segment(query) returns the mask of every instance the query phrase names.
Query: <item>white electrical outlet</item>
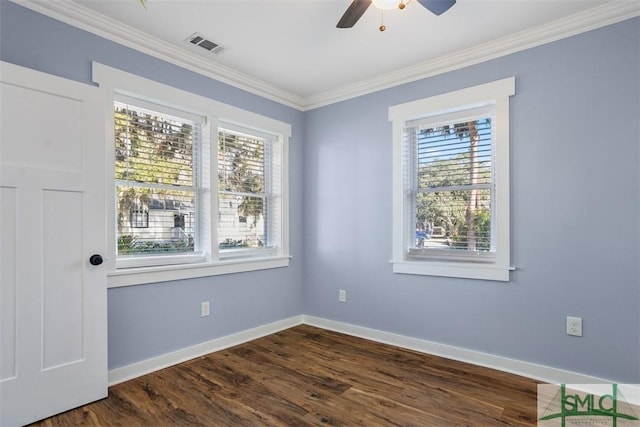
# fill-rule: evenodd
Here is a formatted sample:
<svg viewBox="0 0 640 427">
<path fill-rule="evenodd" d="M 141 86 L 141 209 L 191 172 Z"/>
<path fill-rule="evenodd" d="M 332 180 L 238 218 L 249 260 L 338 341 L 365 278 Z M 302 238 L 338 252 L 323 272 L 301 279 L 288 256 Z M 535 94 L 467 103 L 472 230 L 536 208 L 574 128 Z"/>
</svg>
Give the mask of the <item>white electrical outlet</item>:
<svg viewBox="0 0 640 427">
<path fill-rule="evenodd" d="M 210 315 L 210 302 L 208 301 L 206 301 L 201 303 L 201 317 L 205 317 Z"/>
<path fill-rule="evenodd" d="M 339 302 L 344 303 L 346 302 L 346 290 L 339 290 Z"/>
<path fill-rule="evenodd" d="M 582 337 L 582 318 L 576 317 L 567 316 L 566 323 L 566 331 L 567 335 Z"/>
</svg>

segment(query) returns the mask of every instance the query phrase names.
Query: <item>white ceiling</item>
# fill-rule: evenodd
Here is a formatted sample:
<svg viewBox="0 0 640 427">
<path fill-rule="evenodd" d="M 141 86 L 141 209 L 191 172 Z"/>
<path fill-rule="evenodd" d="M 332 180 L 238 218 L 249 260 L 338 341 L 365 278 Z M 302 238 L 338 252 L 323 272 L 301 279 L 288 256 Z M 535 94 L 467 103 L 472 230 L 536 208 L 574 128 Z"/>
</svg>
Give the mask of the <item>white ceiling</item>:
<svg viewBox="0 0 640 427">
<path fill-rule="evenodd" d="M 202 70 L 210 69 L 214 75 L 225 75 L 228 82 L 251 86 L 254 92 L 264 91 L 271 98 L 284 99 L 299 107 L 325 103 L 376 87 L 387 86 L 482 60 L 582 31 L 581 23 L 594 28 L 627 15 L 637 15 L 639 1 L 583 0 L 461 0 L 442 16 L 435 16 L 414 0 L 403 9 L 384 12 L 385 33 L 378 31 L 382 14 L 372 4 L 353 29 L 337 29 L 335 25 L 352 0 L 147 0 L 146 8 L 137 0 L 50 0 L 45 8 L 56 6 L 57 11 L 87 23 L 85 28 L 103 35 L 109 32 L 116 41 L 126 38 L 129 45 L 139 42 L 146 50 L 175 57 L 184 54 L 193 66 Z M 216 55 L 191 45 L 184 40 L 196 31 L 226 48 L 222 54 Z M 46 4 L 37 0 L 13 0 L 19 3 L 41 4 Z"/>
</svg>

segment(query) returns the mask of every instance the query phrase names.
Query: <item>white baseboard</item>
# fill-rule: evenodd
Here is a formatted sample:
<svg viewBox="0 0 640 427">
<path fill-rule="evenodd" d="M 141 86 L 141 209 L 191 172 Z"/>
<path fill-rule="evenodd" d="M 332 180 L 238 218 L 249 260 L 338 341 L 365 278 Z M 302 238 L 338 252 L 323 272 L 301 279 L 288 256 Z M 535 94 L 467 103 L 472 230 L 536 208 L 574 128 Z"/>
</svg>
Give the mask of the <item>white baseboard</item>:
<svg viewBox="0 0 640 427">
<path fill-rule="evenodd" d="M 303 316 L 295 316 L 289 318 L 253 328 L 206 342 L 190 347 L 138 362 L 122 367 L 113 369 L 108 372 L 108 382 L 110 386 L 147 374 L 214 352 L 218 351 L 256 339 L 299 325 L 303 322 Z"/>
<path fill-rule="evenodd" d="M 403 348 L 490 368 L 530 378 L 552 384 L 610 384 L 613 382 L 604 379 L 578 373 L 540 365 L 453 346 L 410 337 L 317 317 L 304 315 L 303 323 L 313 326 Z"/>
<path fill-rule="evenodd" d="M 214 352 L 218 351 L 302 324 L 306 324 L 325 329 L 425 353 L 515 374 L 552 384 L 610 384 L 614 382 L 600 378 L 523 361 L 489 354 L 453 346 L 410 337 L 312 316 L 299 315 L 250 329 L 129 365 L 109 371 L 108 379 L 110 386 L 171 366 Z"/>
</svg>

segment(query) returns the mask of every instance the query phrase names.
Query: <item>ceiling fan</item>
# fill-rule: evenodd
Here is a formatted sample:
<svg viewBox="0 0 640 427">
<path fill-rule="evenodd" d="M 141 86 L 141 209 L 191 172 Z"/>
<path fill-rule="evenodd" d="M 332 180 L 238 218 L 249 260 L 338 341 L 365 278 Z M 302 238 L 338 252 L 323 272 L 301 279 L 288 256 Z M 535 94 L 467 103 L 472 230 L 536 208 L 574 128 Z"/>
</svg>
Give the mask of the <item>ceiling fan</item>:
<svg viewBox="0 0 640 427">
<path fill-rule="evenodd" d="M 400 9 L 404 9 L 409 1 L 401 0 L 353 0 L 337 24 L 337 28 L 352 28 L 372 3 L 378 8 L 382 10 L 387 10 L 396 8 Z M 455 4 L 457 0 L 417 0 L 421 5 L 436 15 L 441 15 Z M 383 32 L 386 27 L 382 24 L 379 29 Z"/>
</svg>

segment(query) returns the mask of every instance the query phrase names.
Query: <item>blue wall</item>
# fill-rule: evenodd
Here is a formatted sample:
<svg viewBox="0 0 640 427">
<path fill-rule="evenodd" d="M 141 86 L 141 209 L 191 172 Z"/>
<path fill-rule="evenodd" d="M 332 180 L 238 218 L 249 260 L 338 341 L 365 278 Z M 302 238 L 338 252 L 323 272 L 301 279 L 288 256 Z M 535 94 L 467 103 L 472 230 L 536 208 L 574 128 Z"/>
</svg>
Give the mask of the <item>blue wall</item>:
<svg viewBox="0 0 640 427">
<path fill-rule="evenodd" d="M 463 69 L 303 113 L 137 52 L 30 11 L 5 0 L 0 0 L 0 59 L 89 84 L 93 60 L 293 124 L 291 151 L 291 249 L 294 257 L 289 268 L 120 288 L 109 289 L 109 365 L 112 369 L 266 323 L 303 313 L 628 383 L 640 382 L 640 260 L 640 19 L 632 20 Z M 513 75 L 517 77 L 517 94 L 512 100 L 512 259 L 517 268 L 508 283 L 391 274 L 391 130 L 386 111 L 392 105 Z M 563 329 L 566 315 L 583 317 L 584 338 L 567 337 Z M 199 302 L 212 301 L 212 317 L 199 318 Z M 348 303 L 338 304 L 338 289 L 347 289 Z"/>
<path fill-rule="evenodd" d="M 298 111 L 161 61 L 33 12 L 4 0 L 0 0 L 0 59 L 9 62 L 82 82 L 91 83 L 91 61 L 95 61 L 292 124 L 292 137 L 290 141 L 290 246 L 293 257 L 289 267 L 256 272 L 110 289 L 108 295 L 109 368 L 112 369 L 278 320 L 301 314 L 302 304 L 302 172 L 302 113 Z M 211 317 L 200 318 L 200 301 L 211 301 Z"/>
<path fill-rule="evenodd" d="M 310 111 L 305 114 L 304 141 L 305 180 L 304 313 L 395 333 L 624 382 L 640 382 L 639 182 L 640 44 L 639 19 L 632 20 L 481 64 Z M 517 268 L 507 283 L 393 274 L 391 266 L 392 165 L 391 124 L 387 121 L 389 106 L 510 76 L 516 76 L 517 93 L 511 102 L 511 162 L 512 262 Z M 565 336 L 565 319 L 567 315 L 583 317 L 584 337 Z M 338 304 L 338 288 L 347 290 L 348 303 Z"/>
</svg>

